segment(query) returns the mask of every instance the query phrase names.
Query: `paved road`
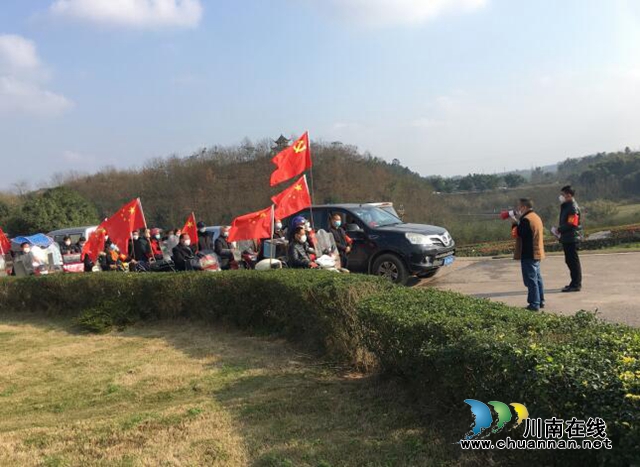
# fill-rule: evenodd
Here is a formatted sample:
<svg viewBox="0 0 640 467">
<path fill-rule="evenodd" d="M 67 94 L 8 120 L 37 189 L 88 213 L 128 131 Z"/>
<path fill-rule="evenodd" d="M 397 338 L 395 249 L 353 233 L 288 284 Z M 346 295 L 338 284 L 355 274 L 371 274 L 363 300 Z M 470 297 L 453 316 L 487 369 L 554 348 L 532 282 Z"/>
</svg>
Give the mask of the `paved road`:
<svg viewBox="0 0 640 467">
<path fill-rule="evenodd" d="M 549 256 L 542 264 L 542 272 L 546 290 L 546 310 L 564 314 L 573 314 L 579 310 L 597 310 L 604 320 L 640 327 L 640 251 L 639 253 L 595 254 L 585 253 L 581 255 L 583 267 L 583 290 L 579 293 L 560 293 L 561 288 L 569 283 L 569 275 L 562 256 Z M 474 258 L 458 258 L 451 267 L 443 269 L 434 279 L 424 281 L 418 286 L 432 286 L 456 291 L 482 298 L 500 301 L 516 306 L 526 306 L 526 289 L 523 285 L 519 262 L 508 259 Z"/>
</svg>

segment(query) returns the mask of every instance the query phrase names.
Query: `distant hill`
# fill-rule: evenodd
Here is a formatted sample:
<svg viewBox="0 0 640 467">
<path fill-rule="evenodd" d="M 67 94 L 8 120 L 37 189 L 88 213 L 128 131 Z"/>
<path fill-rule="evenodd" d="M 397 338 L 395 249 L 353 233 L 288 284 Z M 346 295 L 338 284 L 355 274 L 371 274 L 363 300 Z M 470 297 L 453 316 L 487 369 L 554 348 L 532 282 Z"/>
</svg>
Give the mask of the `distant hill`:
<svg viewBox="0 0 640 467">
<path fill-rule="evenodd" d="M 174 157 L 149 161 L 141 170 L 105 169 L 93 175 L 79 177 L 63 182 L 66 186 L 75 190 L 95 204 L 101 217 L 109 215 L 131 198 L 141 197 L 149 226 L 171 227 L 182 226 L 189 212 L 194 211 L 198 218 L 212 225 L 230 223 L 235 216 L 267 207 L 271 204 L 270 197 L 287 187 L 287 182 L 273 189 L 269 185 L 270 174 L 275 167 L 270 160 L 274 153 L 266 142 L 256 144 L 246 143 L 237 147 L 215 147 L 185 158 Z M 392 201 L 398 206 L 403 205 L 409 214 L 408 220 L 428 221 L 437 219 L 439 208 L 434 201 L 433 188 L 426 179 L 395 162 L 391 163 L 360 153 L 355 147 L 336 143 L 327 144 L 313 143 L 313 187 L 315 203 Z"/>
</svg>

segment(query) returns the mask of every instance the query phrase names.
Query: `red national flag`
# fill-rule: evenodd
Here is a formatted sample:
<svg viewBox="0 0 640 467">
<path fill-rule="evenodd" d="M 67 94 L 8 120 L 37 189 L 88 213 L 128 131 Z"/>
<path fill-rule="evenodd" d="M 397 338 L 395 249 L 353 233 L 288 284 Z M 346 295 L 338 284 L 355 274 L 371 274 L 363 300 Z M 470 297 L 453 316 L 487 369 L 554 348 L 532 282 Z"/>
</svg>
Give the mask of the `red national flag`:
<svg viewBox="0 0 640 467">
<path fill-rule="evenodd" d="M 271 199 L 276 206 L 275 211 L 275 217 L 279 219 L 285 218 L 302 210 L 303 209 L 311 206 L 311 197 L 306 180 L 306 176 L 303 176 L 295 183 L 293 185 L 277 195 L 273 196 Z"/>
<path fill-rule="evenodd" d="M 103 226 L 105 222 L 102 222 L 95 231 L 90 234 L 88 239 L 83 247 L 81 256 L 82 260 L 88 255 L 93 263 L 97 262 L 100 252 L 104 251 L 105 245 L 105 236 L 106 232 Z"/>
<path fill-rule="evenodd" d="M 191 213 L 184 226 L 182 229 L 182 234 L 189 234 L 192 244 L 197 248 L 198 244 L 198 233 L 195 215 L 194 213 Z"/>
<path fill-rule="evenodd" d="M 307 131 L 302 136 L 289 147 L 275 156 L 272 161 L 277 167 L 271 176 L 271 186 L 277 185 L 292 178 L 301 174 L 312 167 L 311 154 L 308 133 Z"/>
<path fill-rule="evenodd" d="M 0 227 L 0 254 L 9 254 L 11 250 L 11 243 L 2 229 Z"/>
<path fill-rule="evenodd" d="M 131 238 L 131 233 L 135 230 L 142 228 L 146 228 L 146 223 L 139 198 L 125 205 L 114 215 L 102 224 L 111 241 L 117 245 L 122 254 L 128 255 L 129 241 Z"/>
<path fill-rule="evenodd" d="M 256 239 L 269 238 L 271 235 L 272 206 L 265 209 L 238 217 L 233 220 L 228 239 L 229 242 Z"/>
</svg>

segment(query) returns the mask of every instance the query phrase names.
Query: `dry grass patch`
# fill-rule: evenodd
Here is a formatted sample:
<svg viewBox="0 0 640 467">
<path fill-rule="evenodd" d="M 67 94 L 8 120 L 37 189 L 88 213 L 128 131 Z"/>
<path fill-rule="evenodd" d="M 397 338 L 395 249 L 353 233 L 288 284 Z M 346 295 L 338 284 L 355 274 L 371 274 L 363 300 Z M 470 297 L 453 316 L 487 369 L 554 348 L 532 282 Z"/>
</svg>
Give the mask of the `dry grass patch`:
<svg viewBox="0 0 640 467">
<path fill-rule="evenodd" d="M 451 443 L 426 432 L 396 386 L 369 378 L 346 376 L 295 351 L 285 343 L 263 338 L 252 338 L 229 330 L 188 323 L 157 323 L 106 335 L 75 334 L 66 322 L 5 315 L 0 322 L 0 465 L 49 466 L 101 465 L 110 466 L 167 465 L 176 466 L 317 466 L 368 465 L 372 466 L 457 465 Z"/>
</svg>

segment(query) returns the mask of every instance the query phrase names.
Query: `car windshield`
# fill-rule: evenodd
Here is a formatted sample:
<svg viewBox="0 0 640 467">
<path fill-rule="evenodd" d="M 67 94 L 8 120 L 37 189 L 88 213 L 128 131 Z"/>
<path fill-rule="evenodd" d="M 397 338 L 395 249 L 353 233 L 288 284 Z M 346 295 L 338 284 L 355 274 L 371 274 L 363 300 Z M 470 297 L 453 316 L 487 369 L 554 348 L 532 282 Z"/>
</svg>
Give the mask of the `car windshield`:
<svg viewBox="0 0 640 467">
<path fill-rule="evenodd" d="M 375 207 L 358 207 L 351 210 L 369 227 L 380 227 L 404 223 L 401 220 L 390 213 L 381 208 Z"/>
</svg>

